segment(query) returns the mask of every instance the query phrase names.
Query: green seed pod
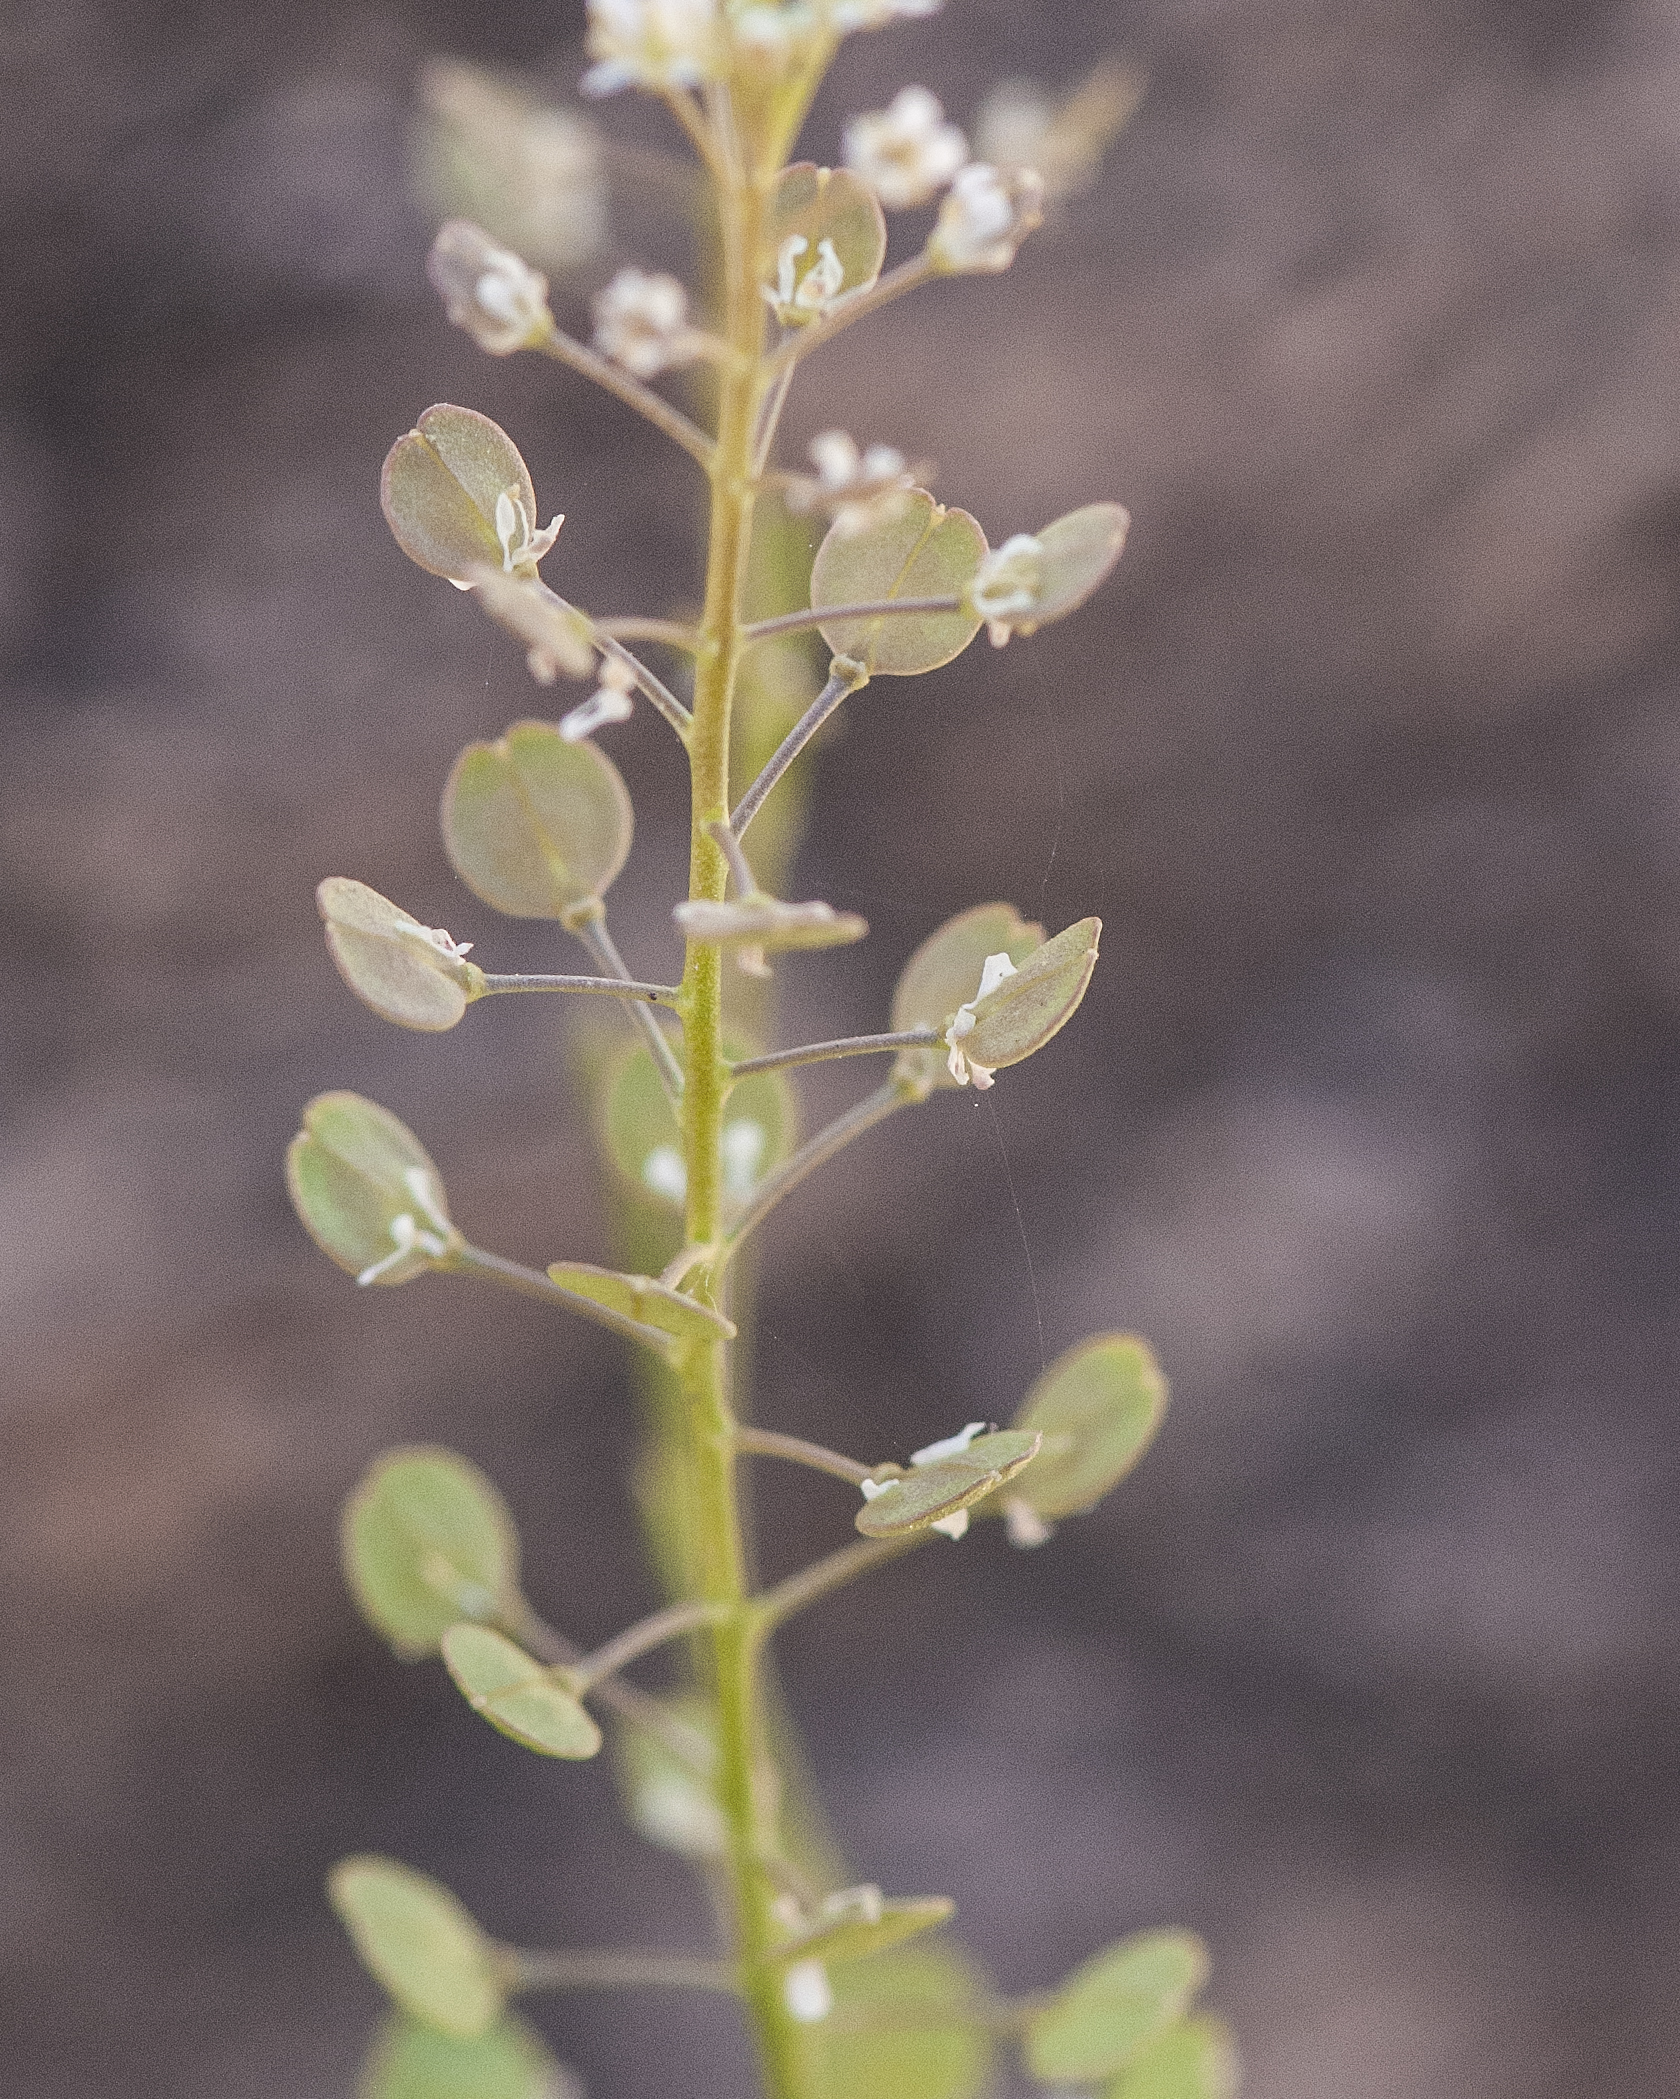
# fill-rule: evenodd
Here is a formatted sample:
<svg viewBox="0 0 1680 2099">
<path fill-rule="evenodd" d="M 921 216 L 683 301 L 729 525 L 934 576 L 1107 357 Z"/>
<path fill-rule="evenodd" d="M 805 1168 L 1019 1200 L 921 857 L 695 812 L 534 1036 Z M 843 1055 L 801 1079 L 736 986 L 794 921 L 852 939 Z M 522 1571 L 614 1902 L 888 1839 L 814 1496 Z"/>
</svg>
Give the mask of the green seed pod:
<svg viewBox="0 0 1680 2099">
<path fill-rule="evenodd" d="M 515 1621 L 521 1612 L 518 1535 L 509 1510 L 488 1478 L 467 1460 L 441 1447 L 419 1446 L 389 1450 L 374 1461 L 346 1503 L 341 1524 L 342 1560 L 348 1587 L 363 1616 L 404 1659 L 437 1654 L 444 1631 L 462 1621 Z"/>
<path fill-rule="evenodd" d="M 817 1919 L 799 1936 L 775 1948 L 777 1957 L 788 1961 L 811 1959 L 837 1964 L 875 1954 L 947 1922 L 955 1912 L 955 1903 L 948 1897 L 885 1900 L 878 1886 L 861 1886 L 843 1890 L 824 1899 Z"/>
<path fill-rule="evenodd" d="M 819 2099 L 974 2099 L 993 2088 L 993 2042 L 973 2009 L 987 1999 L 988 1982 L 949 1938 L 917 1941 L 871 1961 L 841 1964 L 831 1976 L 837 2016 L 810 2029 L 809 2042 L 819 2068 L 815 2088 Z"/>
<path fill-rule="evenodd" d="M 734 1339 L 738 1331 L 734 1323 L 719 1313 L 652 1277 L 619 1273 L 586 1263 L 550 1263 L 547 1273 L 556 1285 L 646 1325 L 653 1326 L 681 1341 Z"/>
<path fill-rule="evenodd" d="M 453 942 L 447 931 L 427 927 L 365 884 L 335 876 L 318 885 L 316 896 L 330 951 L 343 979 L 356 995 L 382 1018 L 419 1031 L 441 1032 L 458 1023 L 468 1003 L 484 994 L 483 972 L 464 958 L 468 949 Z"/>
<path fill-rule="evenodd" d="M 550 2054 L 538 2035 L 521 2021 L 505 2017 L 475 2039 L 457 2039 L 400 2017 L 391 2019 L 375 2041 L 358 2086 L 358 2099 L 583 2099 L 582 2089 Z"/>
<path fill-rule="evenodd" d="M 442 1637 L 442 1655 L 451 1677 L 472 1708 L 500 1732 L 536 1753 L 569 1760 L 590 1759 L 601 1749 L 600 1729 L 558 1672 L 544 1667 L 505 1636 L 479 1624 L 463 1623 L 450 1627 Z"/>
<path fill-rule="evenodd" d="M 469 745 L 459 756 L 446 784 L 441 814 L 444 843 L 452 866 L 475 894 L 509 916 L 556 919 L 572 928 L 596 915 L 600 899 L 626 861 L 633 835 L 633 813 L 627 789 L 614 764 L 590 742 L 567 743 L 552 723 L 525 721 L 514 725 L 498 742 Z"/>
<path fill-rule="evenodd" d="M 1022 920 L 1012 905 L 996 903 L 974 906 L 946 922 L 918 946 L 900 976 L 892 1002 L 891 1027 L 895 1033 L 923 1027 L 944 1030 L 977 986 L 988 957 L 1003 952 L 1017 966 L 1045 942 L 1043 926 Z M 947 1053 L 942 1047 L 902 1051 L 894 1068 L 898 1078 L 916 1083 L 923 1092 L 934 1087 L 955 1087 L 959 1082 L 947 1068 Z"/>
<path fill-rule="evenodd" d="M 1007 1499 L 1021 1502 L 1039 1519 L 1053 1520 L 1090 1510 L 1132 1470 L 1155 1437 L 1167 1404 L 1167 1385 L 1148 1343 L 1130 1334 L 1093 1336 L 1064 1353 L 1036 1380 L 1013 1421 L 1017 1430 L 1042 1435 L 1042 1449 L 1031 1471 Z"/>
<path fill-rule="evenodd" d="M 868 922 L 857 914 L 836 911 L 824 901 L 790 903 L 766 896 L 759 895 L 726 902 L 688 901 L 675 905 L 672 915 L 678 931 L 685 939 L 729 948 L 752 947 L 764 950 L 812 950 L 853 943 L 868 935 Z"/>
<path fill-rule="evenodd" d="M 879 277 L 887 246 L 887 229 L 882 209 L 872 190 L 848 169 L 827 170 L 810 163 L 798 163 L 783 170 L 766 217 L 760 276 L 773 311 L 783 327 L 799 327 L 819 317 L 836 299 L 870 288 Z"/>
<path fill-rule="evenodd" d="M 940 506 L 925 490 L 911 489 L 878 510 L 858 529 L 835 523 L 818 550 L 811 577 L 811 605 L 815 609 L 894 600 L 965 596 L 987 553 L 985 534 L 969 513 Z M 859 662 L 873 675 L 917 675 L 949 662 L 969 645 L 981 624 L 981 615 L 965 607 L 953 612 L 885 615 L 870 619 L 824 621 L 820 629 L 824 641 L 835 653 Z"/>
<path fill-rule="evenodd" d="M 1070 513 L 1033 535 L 1015 535 L 984 560 L 969 587 L 968 603 L 988 624 L 993 645 L 1002 646 L 1014 632 L 1031 636 L 1041 626 L 1064 617 L 1086 601 L 1109 575 L 1121 556 L 1129 527 L 1129 513 L 1117 503 L 1097 503 Z"/>
<path fill-rule="evenodd" d="M 949 1522 L 1029 1466 L 1041 1445 L 1038 1435 L 1008 1430 L 975 1438 L 965 1449 L 874 1480 L 865 1487 L 865 1506 L 855 1515 L 855 1527 L 865 1536 L 881 1539 Z"/>
<path fill-rule="evenodd" d="M 406 2014 L 438 2032 L 465 2040 L 483 2035 L 503 2010 L 504 1988 L 493 1943 L 454 1896 L 438 1882 L 390 1858 L 362 1854 L 340 1862 L 328 1876 L 328 1895 L 363 1964 Z"/>
<path fill-rule="evenodd" d="M 350 1091 L 318 1095 L 305 1106 L 302 1131 L 293 1139 L 286 1158 L 287 1183 L 296 1212 L 320 1249 L 361 1283 L 398 1284 L 449 1258 L 462 1241 L 448 1218 L 443 1185 L 431 1158 L 406 1126 L 382 1107 Z"/>
<path fill-rule="evenodd" d="M 382 467 L 381 507 L 402 550 L 421 567 L 466 587 L 474 569 L 487 567 L 513 574 L 535 574 L 535 564 L 552 544 L 559 522 L 548 532 L 538 533 L 536 497 L 529 472 L 514 442 L 490 418 L 466 408 L 441 403 L 425 411 L 416 427 L 395 442 Z"/>
<path fill-rule="evenodd" d="M 982 975 L 980 995 L 961 1007 L 945 1037 L 953 1052 L 987 1078 L 992 1070 L 1016 1064 L 1043 1047 L 1068 1021 L 1081 1003 L 1097 959 L 1101 921 L 1093 917 L 1074 924 L 1034 951 L 1018 969 L 997 970 L 995 984 L 987 984 L 992 972 L 990 961 Z"/>
<path fill-rule="evenodd" d="M 672 1108 L 645 1049 L 629 1051 L 615 1073 L 606 1097 L 605 1134 L 607 1148 L 616 1165 L 637 1188 L 680 1210 L 686 1198 L 686 1171 L 681 1134 Z M 746 1202 L 764 1177 L 793 1149 L 798 1129 L 797 1098 L 783 1073 L 753 1074 L 732 1086 L 724 1111 L 722 1139 L 725 1192 L 732 1202 Z"/>
<path fill-rule="evenodd" d="M 1222 2020 L 1207 2014 L 1184 2021 L 1147 2046 L 1109 2087 L 1104 2099 L 1235 2099 L 1239 2082 L 1237 2053 L 1230 2033 Z"/>
<path fill-rule="evenodd" d="M 1024 2056 L 1030 2075 L 1044 2083 L 1086 2083 L 1126 2068 L 1150 2043 L 1181 2019 L 1208 1976 L 1208 1957 L 1202 1941 L 1185 1931 L 1162 1930 L 1139 1933 L 1100 1952 L 1063 1981 L 1048 2004 L 1033 2015 L 1026 2030 Z"/>
</svg>

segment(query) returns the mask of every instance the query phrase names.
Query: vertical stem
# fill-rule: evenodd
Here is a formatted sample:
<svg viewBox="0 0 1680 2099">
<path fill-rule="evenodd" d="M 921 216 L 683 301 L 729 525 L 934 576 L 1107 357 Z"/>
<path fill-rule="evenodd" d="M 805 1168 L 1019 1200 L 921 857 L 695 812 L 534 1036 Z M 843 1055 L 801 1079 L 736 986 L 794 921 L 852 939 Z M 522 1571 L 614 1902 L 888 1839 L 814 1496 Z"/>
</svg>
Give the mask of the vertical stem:
<svg viewBox="0 0 1680 2099">
<path fill-rule="evenodd" d="M 769 2099 L 798 2099 L 804 2087 L 802 2036 L 786 2005 L 779 1968 L 769 1957 L 778 1934 L 772 1908 L 777 1886 L 767 1867 L 776 1835 L 738 1494 L 727 1346 L 720 1340 L 693 1352 L 683 1380 L 690 1422 L 691 1487 L 703 1601 L 723 1607 L 710 1636 L 712 1685 L 717 1707 L 719 1799 L 728 1830 L 727 1862 L 740 1976 Z M 692 791 L 690 900 L 722 901 L 726 893 L 729 862 L 707 826 L 727 821 L 731 708 L 741 644 L 741 608 L 753 524 L 753 439 L 763 398 L 765 308 L 756 279 L 769 174 L 742 168 L 719 191 L 725 267 L 725 333 L 737 357 L 720 369 L 717 439 L 712 461 L 706 590 L 697 657 L 690 753 Z M 686 1069 L 682 1116 L 687 1168 L 687 1242 L 716 1245 L 723 1227 L 721 1127 L 729 1074 L 723 1051 L 722 952 L 690 943 L 683 981 Z M 704 1269 L 696 1276 L 701 1295 L 709 1295 L 715 1278 Z"/>
</svg>

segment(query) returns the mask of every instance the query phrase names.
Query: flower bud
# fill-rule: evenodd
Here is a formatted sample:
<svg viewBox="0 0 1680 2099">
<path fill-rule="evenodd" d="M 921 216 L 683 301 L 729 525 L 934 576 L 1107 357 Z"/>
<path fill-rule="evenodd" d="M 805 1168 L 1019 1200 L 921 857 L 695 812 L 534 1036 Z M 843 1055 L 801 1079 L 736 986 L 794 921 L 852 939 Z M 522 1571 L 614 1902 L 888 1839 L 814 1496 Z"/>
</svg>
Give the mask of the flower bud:
<svg viewBox="0 0 1680 2099">
<path fill-rule="evenodd" d="M 666 369 L 691 362 L 700 352 L 701 338 L 690 324 L 688 294 L 680 282 L 670 275 L 627 268 L 619 271 L 593 302 L 595 348 L 639 378 L 648 379 Z"/>
<path fill-rule="evenodd" d="M 582 77 L 583 92 L 600 97 L 633 85 L 655 92 L 694 87 L 721 74 L 723 55 L 721 25 L 716 0 L 588 0 L 588 52 L 598 62 Z"/>
<path fill-rule="evenodd" d="M 547 302 L 548 280 L 514 253 L 498 245 L 480 227 L 464 219 L 451 219 L 439 230 L 427 260 L 427 275 L 444 301 L 447 317 L 490 355 L 504 355 L 541 342 L 553 331 L 554 321 Z"/>
<path fill-rule="evenodd" d="M 887 209 L 904 209 L 927 203 L 951 180 L 968 159 L 968 144 L 960 129 L 946 122 L 939 100 L 924 87 L 906 86 L 886 109 L 854 117 L 845 127 L 844 154 L 847 165 L 871 187 Z"/>
<path fill-rule="evenodd" d="M 1029 168 L 1003 172 L 985 163 L 973 162 L 956 173 L 926 251 L 934 267 L 942 273 L 994 273 L 1009 268 L 1024 238 L 1041 223 L 1044 184 L 1037 172 Z"/>
</svg>

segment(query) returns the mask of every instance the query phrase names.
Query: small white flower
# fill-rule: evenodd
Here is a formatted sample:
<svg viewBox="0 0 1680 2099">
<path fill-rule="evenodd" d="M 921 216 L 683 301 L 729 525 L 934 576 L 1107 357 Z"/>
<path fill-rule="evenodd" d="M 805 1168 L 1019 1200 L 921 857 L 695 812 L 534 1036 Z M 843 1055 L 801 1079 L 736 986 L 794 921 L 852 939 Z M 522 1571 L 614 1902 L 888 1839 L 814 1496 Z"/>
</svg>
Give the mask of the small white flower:
<svg viewBox="0 0 1680 2099">
<path fill-rule="evenodd" d="M 994 1083 L 992 1069 L 981 1065 L 965 1056 L 961 1046 L 976 1024 L 975 1007 L 1017 970 L 1006 952 L 987 956 L 984 964 L 979 987 L 973 999 L 961 1005 L 946 1031 L 945 1039 L 949 1049 L 948 1068 L 953 1079 L 960 1085 L 969 1083 L 971 1079 L 977 1090 L 988 1090 Z"/>
<path fill-rule="evenodd" d="M 1043 543 L 1031 534 L 1015 534 L 983 559 L 967 592 L 971 606 L 987 623 L 991 645 L 1001 648 L 1009 640 L 1013 622 L 1034 612 L 1042 585 Z"/>
<path fill-rule="evenodd" d="M 763 287 L 764 297 L 784 322 L 818 317 L 827 310 L 844 286 L 844 267 L 831 239 L 825 237 L 817 244 L 816 259 L 801 270 L 798 266 L 811 247 L 806 235 L 789 235 L 779 246 L 776 285 Z"/>
<path fill-rule="evenodd" d="M 597 62 L 584 76 L 581 85 L 586 95 L 601 96 L 635 85 L 656 91 L 694 87 L 719 74 L 721 64 L 719 15 L 716 0 L 589 0 L 588 51 Z"/>
<path fill-rule="evenodd" d="M 495 511 L 495 530 L 503 551 L 503 571 L 509 574 L 543 559 L 554 545 L 564 521 L 563 515 L 556 515 L 547 527 L 537 531 L 521 495 L 511 487 L 498 494 Z"/>
<path fill-rule="evenodd" d="M 581 742 L 602 725 L 630 720 L 633 710 L 634 674 L 615 657 L 605 657 L 601 664 L 599 685 L 590 697 L 568 712 L 558 723 L 560 736 L 568 743 Z"/>
<path fill-rule="evenodd" d="M 874 444 L 862 452 L 853 438 L 841 429 L 820 433 L 809 446 L 809 456 L 817 470 L 815 477 L 798 477 L 787 487 L 789 506 L 798 514 L 826 510 L 843 536 L 853 536 L 867 528 L 893 500 L 916 485 L 925 468 L 911 469 L 902 453 L 885 444 Z"/>
<path fill-rule="evenodd" d="M 355 1278 L 359 1286 L 368 1286 L 384 1278 L 403 1282 L 424 1271 L 431 1261 L 443 1259 L 449 1253 L 449 1240 L 453 1229 L 436 1198 L 423 1168 L 409 1168 L 403 1179 L 431 1230 L 423 1229 L 411 1212 L 401 1212 L 390 1221 L 389 1229 L 394 1251 L 361 1270 Z"/>
<path fill-rule="evenodd" d="M 828 0 L 828 18 L 832 27 L 842 32 L 879 28 L 896 18 L 918 18 L 932 15 L 939 10 L 943 0 Z"/>
<path fill-rule="evenodd" d="M 882 1481 L 867 1479 L 860 1482 L 860 1490 L 866 1502 L 871 1502 L 900 1484 L 899 1480 L 895 1477 Z"/>
<path fill-rule="evenodd" d="M 699 352 L 702 340 L 690 324 L 688 295 L 680 282 L 670 275 L 625 268 L 597 295 L 593 303 L 595 348 L 644 380 L 669 368 L 692 361 Z"/>
<path fill-rule="evenodd" d="M 957 173 L 942 208 L 927 250 L 936 267 L 948 272 L 998 272 L 1010 266 L 1023 239 L 1041 222 L 1044 184 L 1037 172 L 1027 167 L 1004 173 L 984 162 L 972 162 Z"/>
<path fill-rule="evenodd" d="M 418 929 L 425 942 L 448 960 L 455 961 L 463 960 L 472 950 L 473 942 L 460 943 L 455 941 L 445 928 L 423 928 Z"/>
<path fill-rule="evenodd" d="M 784 1975 L 784 1996 L 790 2015 L 801 2023 L 818 2023 L 827 2018 L 833 2008 L 833 1993 L 822 1961 L 812 1959 L 793 1963 Z"/>
<path fill-rule="evenodd" d="M 823 23 L 810 6 L 768 4 L 768 0 L 742 7 L 730 22 L 730 33 L 735 49 L 751 60 L 781 69 L 810 48 L 822 33 Z"/>
<path fill-rule="evenodd" d="M 507 355 L 550 333 L 554 324 L 547 302 L 548 280 L 470 221 L 455 218 L 441 227 L 428 257 L 428 276 L 444 302 L 448 319 L 469 334 L 480 347 L 492 355 Z"/>
<path fill-rule="evenodd" d="M 886 110 L 853 117 L 844 130 L 845 163 L 869 185 L 888 209 L 904 209 L 929 202 L 953 177 L 968 159 L 968 144 L 961 130 L 945 121 L 942 105 L 930 91 L 917 85 L 903 88 Z"/>
<path fill-rule="evenodd" d="M 910 1463 L 914 1466 L 924 1466 L 948 1457 L 964 1454 L 978 1436 L 986 1433 L 989 1425 L 984 1422 L 971 1422 L 956 1434 L 926 1446 L 911 1454 Z"/>
</svg>

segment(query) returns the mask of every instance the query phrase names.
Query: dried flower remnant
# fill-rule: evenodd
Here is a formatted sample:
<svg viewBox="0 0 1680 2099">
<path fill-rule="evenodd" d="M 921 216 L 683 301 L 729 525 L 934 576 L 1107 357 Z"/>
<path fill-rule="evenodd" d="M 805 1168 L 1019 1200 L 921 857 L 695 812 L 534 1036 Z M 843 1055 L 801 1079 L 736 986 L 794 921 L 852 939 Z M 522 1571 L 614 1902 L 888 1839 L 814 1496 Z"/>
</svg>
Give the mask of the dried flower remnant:
<svg viewBox="0 0 1680 2099">
<path fill-rule="evenodd" d="M 924 87 L 910 86 L 901 90 L 886 110 L 856 116 L 846 125 L 843 148 L 846 165 L 872 187 L 886 208 L 900 210 L 930 202 L 968 161 L 968 144 L 961 130 L 946 121 L 941 102 Z"/>
<path fill-rule="evenodd" d="M 863 451 L 848 433 L 837 429 L 820 433 L 807 448 L 816 476 L 791 476 L 786 487 L 789 507 L 799 516 L 825 512 L 844 536 L 854 536 L 864 530 L 893 500 L 929 480 L 929 469 L 922 463 L 912 468 L 898 449 L 877 442 Z"/>
<path fill-rule="evenodd" d="M 593 301 L 595 348 L 640 379 L 648 379 L 663 371 L 692 361 L 702 351 L 703 339 L 691 325 L 688 296 L 681 282 L 668 274 L 624 268 Z"/>
<path fill-rule="evenodd" d="M 447 317 L 490 355 L 507 355 L 539 342 L 553 332 L 554 322 L 548 304 L 548 280 L 514 253 L 494 242 L 482 228 L 464 219 L 452 219 L 441 228 L 429 253 L 428 276 L 444 302 Z"/>
<path fill-rule="evenodd" d="M 616 658 L 608 657 L 602 662 L 599 686 L 589 698 L 568 712 L 559 722 L 559 734 L 568 743 L 580 742 L 602 726 L 629 720 L 633 712 L 634 673 Z"/>
<path fill-rule="evenodd" d="M 1040 540 L 1029 534 L 1016 534 L 986 556 L 970 587 L 970 602 L 987 622 L 991 645 L 1001 648 L 1010 638 L 1012 618 L 1029 614 L 1037 604 L 1041 581 L 1044 549 Z"/>
<path fill-rule="evenodd" d="M 764 297 L 785 320 L 801 322 L 817 318 L 827 311 L 845 286 L 845 269 L 832 240 L 825 237 L 818 242 L 814 260 L 804 261 L 811 253 L 811 244 L 804 235 L 789 235 L 778 249 L 776 285 L 764 287 Z"/>
<path fill-rule="evenodd" d="M 978 988 L 973 998 L 961 1005 L 945 1033 L 949 1047 L 948 1066 L 951 1076 L 960 1086 L 972 1081 L 977 1091 L 988 1090 L 994 1083 L 993 1070 L 967 1058 L 961 1046 L 976 1026 L 976 1007 L 1009 977 L 1017 973 L 1016 966 L 1007 953 L 1001 952 L 987 956 Z"/>
</svg>

